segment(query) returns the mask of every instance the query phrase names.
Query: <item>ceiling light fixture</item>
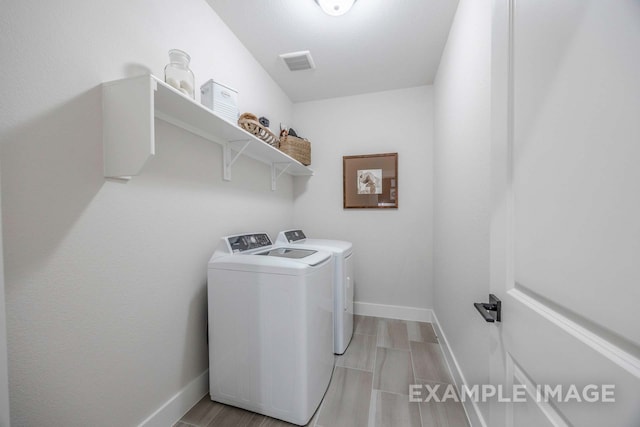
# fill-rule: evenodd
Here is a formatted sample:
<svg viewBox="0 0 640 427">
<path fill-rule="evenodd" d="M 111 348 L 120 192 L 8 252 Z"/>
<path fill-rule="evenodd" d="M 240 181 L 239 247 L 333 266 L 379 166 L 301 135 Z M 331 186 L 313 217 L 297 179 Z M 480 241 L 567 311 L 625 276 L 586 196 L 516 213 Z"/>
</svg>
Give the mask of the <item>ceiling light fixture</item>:
<svg viewBox="0 0 640 427">
<path fill-rule="evenodd" d="M 354 4 L 356 0 L 314 0 L 320 7 L 325 13 L 331 16 L 340 16 L 348 12 Z"/>
</svg>

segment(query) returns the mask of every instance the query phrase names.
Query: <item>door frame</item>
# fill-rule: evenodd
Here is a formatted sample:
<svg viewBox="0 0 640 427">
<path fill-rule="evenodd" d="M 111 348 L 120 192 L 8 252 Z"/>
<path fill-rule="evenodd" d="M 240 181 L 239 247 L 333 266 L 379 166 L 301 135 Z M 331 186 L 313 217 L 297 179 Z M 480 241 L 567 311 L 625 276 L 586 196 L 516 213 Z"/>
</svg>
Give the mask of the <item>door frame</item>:
<svg viewBox="0 0 640 427">
<path fill-rule="evenodd" d="M 504 294 L 505 286 L 513 277 L 512 247 L 513 211 L 512 176 L 513 103 L 513 47 L 512 43 L 513 23 L 513 0 L 492 0 L 491 43 L 491 130 L 490 227 L 490 292 L 502 300 L 506 299 Z M 502 337 L 502 323 L 496 323 L 490 329 L 490 341 L 495 344 L 490 359 L 490 383 L 495 386 L 509 387 L 504 381 L 508 376 L 505 370 L 509 363 L 504 359 L 505 352 Z M 508 425 L 507 421 L 510 416 L 510 408 L 494 399 L 489 404 L 489 424 L 493 426 Z"/>
</svg>

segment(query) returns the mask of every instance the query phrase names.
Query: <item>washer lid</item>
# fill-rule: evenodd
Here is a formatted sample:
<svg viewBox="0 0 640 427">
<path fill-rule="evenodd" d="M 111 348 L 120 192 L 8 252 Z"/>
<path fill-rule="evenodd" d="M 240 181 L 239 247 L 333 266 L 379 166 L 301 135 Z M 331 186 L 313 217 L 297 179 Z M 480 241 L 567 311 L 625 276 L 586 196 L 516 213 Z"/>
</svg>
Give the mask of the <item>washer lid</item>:
<svg viewBox="0 0 640 427">
<path fill-rule="evenodd" d="M 295 248 L 289 248 L 288 252 L 282 251 L 283 248 L 270 248 L 266 251 L 253 251 L 249 253 L 239 253 L 214 257 L 213 256 L 208 265 L 209 270 L 224 270 L 254 272 L 261 274 L 300 275 L 305 275 L 310 274 L 318 269 L 325 268 L 332 268 L 332 254 L 329 252 L 325 252 L 317 250 L 306 250 Z M 282 255 L 303 256 L 298 258 L 292 257 L 282 256 Z M 304 252 L 312 253 L 304 256 Z M 269 255 L 270 251 L 274 253 Z"/>
<path fill-rule="evenodd" d="M 295 248 L 294 248 L 279 247 L 263 252 L 256 253 L 256 255 L 269 256 L 273 256 L 277 257 L 286 258 L 298 259 L 305 258 L 318 252 L 316 250 Z"/>
</svg>

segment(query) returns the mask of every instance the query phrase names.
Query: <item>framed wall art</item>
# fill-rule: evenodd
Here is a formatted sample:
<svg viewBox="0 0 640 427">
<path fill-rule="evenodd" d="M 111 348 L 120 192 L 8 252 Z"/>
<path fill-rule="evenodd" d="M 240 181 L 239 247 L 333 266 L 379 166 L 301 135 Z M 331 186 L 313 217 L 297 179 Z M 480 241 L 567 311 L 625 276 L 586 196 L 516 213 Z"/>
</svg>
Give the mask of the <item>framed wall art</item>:
<svg viewBox="0 0 640 427">
<path fill-rule="evenodd" d="M 398 153 L 393 153 L 367 155 L 343 156 L 343 205 L 344 209 L 383 208 L 398 208 Z"/>
</svg>

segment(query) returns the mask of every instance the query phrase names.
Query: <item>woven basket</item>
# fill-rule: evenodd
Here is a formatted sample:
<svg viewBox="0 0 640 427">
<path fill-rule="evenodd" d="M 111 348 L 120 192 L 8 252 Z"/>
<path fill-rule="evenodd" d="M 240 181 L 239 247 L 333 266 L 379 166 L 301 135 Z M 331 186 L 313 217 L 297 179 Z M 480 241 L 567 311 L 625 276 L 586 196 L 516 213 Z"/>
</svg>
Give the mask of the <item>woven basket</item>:
<svg viewBox="0 0 640 427">
<path fill-rule="evenodd" d="M 239 126 L 248 132 L 254 135 L 268 144 L 278 148 L 278 140 L 276 136 L 267 128 L 263 127 L 258 121 L 241 117 L 238 121 Z"/>
<path fill-rule="evenodd" d="M 304 165 L 307 166 L 311 164 L 311 150 L 310 141 L 288 135 L 280 138 L 279 149 L 286 154 L 297 160 Z"/>
</svg>

